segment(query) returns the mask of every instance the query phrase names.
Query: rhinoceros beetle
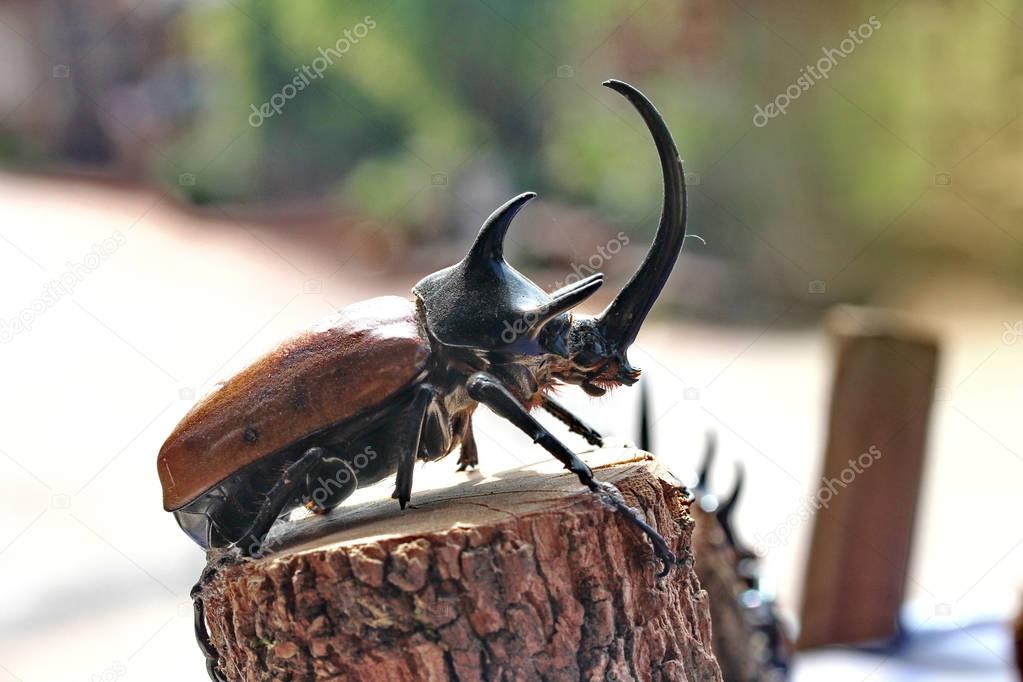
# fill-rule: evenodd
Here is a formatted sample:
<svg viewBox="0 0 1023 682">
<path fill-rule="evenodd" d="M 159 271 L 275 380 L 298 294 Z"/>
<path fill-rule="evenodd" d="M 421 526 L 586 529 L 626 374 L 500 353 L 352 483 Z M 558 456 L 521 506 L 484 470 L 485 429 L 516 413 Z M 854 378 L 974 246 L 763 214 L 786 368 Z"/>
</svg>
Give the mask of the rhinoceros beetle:
<svg viewBox="0 0 1023 682">
<path fill-rule="evenodd" d="M 664 195 L 661 218 L 651 248 L 633 277 L 599 316 L 581 316 L 570 312 L 602 286 L 603 274 L 594 274 L 549 294 L 505 262 L 502 243 L 514 217 L 535 194 L 526 192 L 505 203 L 486 220 L 466 256 L 458 263 L 426 277 L 414 285 L 412 299 L 381 297 L 347 307 L 315 328 L 291 338 L 217 388 L 186 415 L 165 442 L 157 458 L 165 505 L 191 539 L 223 561 L 260 555 L 271 526 L 285 512 L 303 505 L 315 513 L 328 512 L 359 487 L 396 475 L 393 496 L 404 509 L 411 496 L 415 461 L 440 459 L 460 447 L 459 470 L 478 464 L 472 425 L 473 412 L 481 403 L 512 423 L 577 475 L 582 483 L 649 539 L 666 575 L 676 560 L 662 536 L 631 508 L 614 485 L 597 480 L 589 467 L 529 413 L 534 407 L 546 410 L 596 447 L 604 444 L 600 435 L 548 395 L 559 384 L 578 385 L 591 396 L 600 396 L 612 387 L 635 384 L 641 372 L 628 361 L 627 352 L 675 264 L 685 238 L 686 196 L 682 164 L 670 132 L 654 106 L 642 93 L 624 82 L 610 79 L 603 84 L 624 96 L 639 111 L 653 139 L 663 173 Z M 196 634 L 212 679 L 225 679 L 206 631 L 201 589 L 217 569 L 212 558 L 193 591 Z"/>
<path fill-rule="evenodd" d="M 709 432 L 694 488 L 701 509 L 716 520 L 721 530 L 725 544 L 733 552 L 735 576 L 743 588 L 738 600 L 742 615 L 754 636 L 749 649 L 755 656 L 759 672 L 756 679 L 768 681 L 784 680 L 788 678 L 792 646 L 788 628 L 781 616 L 774 596 L 764 591 L 761 585 L 761 557 L 755 550 L 743 543 L 736 531 L 734 515 L 745 486 L 746 472 L 741 462 L 736 462 L 735 477 L 731 492 L 721 500 L 710 491 L 710 475 L 717 451 L 716 434 Z M 712 617 L 716 608 L 712 603 Z"/>
<path fill-rule="evenodd" d="M 749 629 L 750 641 L 744 649 L 753 656 L 757 669 L 755 677 L 740 677 L 765 682 L 779 682 L 788 678 L 792 648 L 792 642 L 787 624 L 783 620 L 774 596 L 762 590 L 760 576 L 761 557 L 755 550 L 743 543 L 735 528 L 734 515 L 747 481 L 745 466 L 740 462 L 736 461 L 735 476 L 731 492 L 722 500 L 711 491 L 711 473 L 718 451 L 716 432 L 709 430 L 693 487 L 690 502 L 696 502 L 704 514 L 697 517 L 698 525 L 712 518 L 720 529 L 722 538 L 731 555 L 729 578 L 734 580 L 741 589 L 734 603 L 722 604 L 712 600 L 710 605 L 712 620 L 717 623 L 719 611 L 726 612 L 738 610 Z M 645 381 L 640 387 L 640 408 L 638 422 L 637 443 L 642 450 L 653 452 L 653 441 L 649 384 Z M 726 680 L 736 678 L 736 671 L 725 669 L 736 662 L 723 660 L 723 652 L 716 652 Z M 697 577 L 702 581 L 707 580 L 707 576 L 702 575 L 697 561 Z"/>
<path fill-rule="evenodd" d="M 746 587 L 739 598 L 743 613 L 756 638 L 754 650 L 763 673 L 761 679 L 774 681 L 787 679 L 791 655 L 791 640 L 786 623 L 782 619 L 777 603 L 773 595 L 763 590 L 761 583 L 761 557 L 756 551 L 742 542 L 736 532 L 733 516 L 743 491 L 745 482 L 745 467 L 737 461 L 735 479 L 732 490 L 712 511 L 721 528 L 727 544 L 734 551 L 736 574 Z M 710 465 L 705 463 L 701 470 L 703 477 L 703 485 L 707 486 L 707 473 Z"/>
</svg>

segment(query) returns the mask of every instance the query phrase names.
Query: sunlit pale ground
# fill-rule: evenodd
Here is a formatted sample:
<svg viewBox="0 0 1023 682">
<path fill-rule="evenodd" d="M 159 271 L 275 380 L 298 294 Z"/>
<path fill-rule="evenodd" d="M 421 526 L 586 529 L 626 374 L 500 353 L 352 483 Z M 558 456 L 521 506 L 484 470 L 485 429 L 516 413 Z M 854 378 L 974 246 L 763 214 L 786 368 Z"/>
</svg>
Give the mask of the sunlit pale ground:
<svg viewBox="0 0 1023 682">
<path fill-rule="evenodd" d="M 329 254 L 304 251 L 268 229 L 182 214 L 153 195 L 57 181 L 0 176 L 0 266 L 4 270 L 0 319 L 9 321 L 44 295 L 47 280 L 63 278 L 74 287 L 36 305 L 30 330 L 9 334 L 0 329 L 0 363 L 5 389 L 0 395 L 0 585 L 0 681 L 93 679 L 202 680 L 202 661 L 192 639 L 188 590 L 204 563 L 202 555 L 163 510 L 154 461 L 161 442 L 197 396 L 280 339 L 348 302 L 384 293 L 405 294 L 415 278 L 397 282 L 349 263 L 340 268 Z M 913 613 L 930 628 L 954 629 L 1014 612 L 1023 579 L 1023 528 L 1018 524 L 1023 438 L 1018 428 L 1023 331 L 1023 305 L 989 290 L 955 285 L 912 299 L 921 314 L 943 336 L 944 354 L 909 593 Z M 749 468 L 748 490 L 738 514 L 741 533 L 751 541 L 774 530 L 816 489 L 829 382 L 830 350 L 822 332 L 658 323 L 646 327 L 632 356 L 652 382 L 658 455 L 681 477 L 690 476 L 709 428 L 721 438 L 716 484 L 728 488 L 734 459 Z M 798 670 L 799 680 L 1009 679 L 1009 644 L 998 628 L 975 627 L 958 638 L 966 663 L 952 664 L 922 653 L 910 662 L 875 656 L 812 655 Z M 486 413 L 478 423 L 482 468 L 493 472 L 545 457 L 528 439 Z M 604 430 L 630 439 L 634 433 L 638 391 L 623 390 L 598 402 L 566 389 L 563 401 Z M 794 612 L 810 527 L 806 525 L 765 557 L 767 576 L 786 608 Z M 418 472 L 416 482 L 454 476 L 454 461 L 443 461 Z M 105 258 L 87 256 L 103 239 L 111 239 Z"/>
</svg>

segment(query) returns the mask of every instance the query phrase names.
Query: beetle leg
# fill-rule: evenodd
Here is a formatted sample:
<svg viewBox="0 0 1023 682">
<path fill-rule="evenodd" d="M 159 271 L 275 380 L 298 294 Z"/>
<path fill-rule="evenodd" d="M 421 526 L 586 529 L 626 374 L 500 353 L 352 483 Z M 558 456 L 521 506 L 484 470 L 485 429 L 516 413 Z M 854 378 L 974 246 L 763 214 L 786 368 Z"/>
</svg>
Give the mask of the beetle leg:
<svg viewBox="0 0 1023 682">
<path fill-rule="evenodd" d="M 565 407 L 548 395 L 544 394 L 541 398 L 541 407 L 566 425 L 572 432 L 581 436 L 589 443 L 597 447 L 603 447 L 603 439 L 600 433 L 572 413 Z"/>
<path fill-rule="evenodd" d="M 468 468 L 478 466 L 478 450 L 473 433 L 471 417 L 467 421 L 466 427 L 462 436 L 457 471 L 463 471 Z"/>
<path fill-rule="evenodd" d="M 274 484 L 266 495 L 266 499 L 249 528 L 234 545 L 247 557 L 257 557 L 262 555 L 264 542 L 267 534 L 286 504 L 295 497 L 297 489 L 305 483 L 306 475 L 321 463 L 328 453 L 321 447 L 311 447 L 297 460 L 288 466 L 284 473 Z M 251 540 L 250 544 L 242 545 L 247 540 Z"/>
<path fill-rule="evenodd" d="M 677 561 L 661 534 L 647 523 L 638 511 L 628 505 L 617 488 L 612 484 L 596 480 L 591 469 L 574 453 L 543 427 L 497 378 L 485 372 L 477 372 L 470 377 L 466 385 L 469 396 L 475 400 L 486 405 L 499 415 L 511 422 L 554 456 L 590 490 L 611 506 L 631 524 L 643 532 L 652 543 L 655 553 L 665 566 L 659 576 L 665 576 Z"/>
<path fill-rule="evenodd" d="M 227 682 L 227 679 L 219 669 L 220 657 L 210 640 L 205 621 L 205 607 L 202 597 L 202 591 L 215 575 L 220 566 L 231 560 L 224 558 L 216 562 L 208 562 L 190 593 L 193 603 L 194 629 L 196 640 L 207 662 L 206 666 L 209 677 L 214 682 Z"/>
<path fill-rule="evenodd" d="M 640 384 L 640 397 L 639 431 L 637 444 L 640 449 L 646 452 L 652 452 L 652 432 L 651 411 L 649 391 L 649 379 L 645 379 Z"/>
<path fill-rule="evenodd" d="M 412 482 L 415 463 L 418 456 L 429 405 L 435 394 L 435 390 L 431 386 L 424 384 L 417 388 L 415 396 L 406 421 L 403 426 L 403 432 L 398 439 L 402 448 L 400 452 L 394 491 L 392 497 L 398 500 L 400 507 L 404 510 L 411 496 Z"/>
<path fill-rule="evenodd" d="M 249 528 L 233 546 L 244 557 L 258 557 L 263 553 L 265 536 L 289 500 L 293 499 L 297 488 L 305 482 L 306 475 L 322 462 L 327 453 L 322 448 L 312 447 L 288 467 L 267 493 L 266 499 Z M 207 660 L 207 671 L 212 682 L 228 682 L 219 669 L 220 657 L 209 638 L 205 620 L 205 607 L 202 598 L 202 591 L 223 564 L 231 561 L 231 557 L 224 557 L 218 561 L 208 563 L 192 591 L 195 636 L 200 648 Z M 249 545 L 243 545 L 246 539 L 253 540 Z"/>
</svg>

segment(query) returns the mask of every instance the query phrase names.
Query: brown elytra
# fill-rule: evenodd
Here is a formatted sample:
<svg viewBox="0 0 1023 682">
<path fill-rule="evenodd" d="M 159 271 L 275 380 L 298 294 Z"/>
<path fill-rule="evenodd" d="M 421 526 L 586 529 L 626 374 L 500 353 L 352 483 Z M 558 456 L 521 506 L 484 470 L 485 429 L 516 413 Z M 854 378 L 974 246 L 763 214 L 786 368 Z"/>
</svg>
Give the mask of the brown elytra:
<svg viewBox="0 0 1023 682">
<path fill-rule="evenodd" d="M 163 490 L 164 509 L 174 512 L 243 467 L 275 453 L 316 432 L 373 409 L 415 381 L 425 371 L 430 349 L 422 335 L 413 302 L 389 295 L 348 306 L 316 327 L 285 341 L 213 391 L 190 410 L 167 439 L 158 455 L 158 470 Z"/>
</svg>

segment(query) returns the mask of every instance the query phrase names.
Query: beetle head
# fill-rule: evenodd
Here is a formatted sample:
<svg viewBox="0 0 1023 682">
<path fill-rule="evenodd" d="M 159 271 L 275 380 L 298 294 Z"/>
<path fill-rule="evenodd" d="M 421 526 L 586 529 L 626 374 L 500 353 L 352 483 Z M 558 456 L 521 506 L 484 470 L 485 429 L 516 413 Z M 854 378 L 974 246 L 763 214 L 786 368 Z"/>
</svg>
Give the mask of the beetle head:
<svg viewBox="0 0 1023 682">
<path fill-rule="evenodd" d="M 594 292 L 602 284 L 603 275 L 594 275 L 550 295 L 506 262 L 503 256 L 503 240 L 514 217 L 525 204 L 535 197 L 535 193 L 527 192 L 512 199 L 496 210 L 486 221 L 465 258 L 457 264 L 428 276 L 417 283 L 413 290 L 424 306 L 431 333 L 443 344 L 493 353 L 536 355 L 549 350 L 548 344 L 554 343 L 553 352 L 564 354 L 563 343 L 549 333 L 548 325 Z"/>
<path fill-rule="evenodd" d="M 625 96 L 641 114 L 654 140 L 664 177 L 664 198 L 660 222 L 652 245 L 639 269 L 603 313 L 594 317 L 572 317 L 569 311 L 598 290 L 604 275 L 597 273 L 549 294 L 509 265 L 503 258 L 503 240 L 516 213 L 536 195 L 530 192 L 517 196 L 496 210 L 483 225 L 467 256 L 461 262 L 424 278 L 412 289 L 424 306 L 431 333 L 444 344 L 475 349 L 483 352 L 559 356 L 551 365 L 556 379 L 579 385 L 591 395 L 601 395 L 611 386 L 635 384 L 640 372 L 628 362 L 627 351 L 670 274 L 680 252 L 685 235 L 686 201 L 683 169 L 674 142 L 662 118 L 644 95 L 624 82 L 609 80 L 603 84 Z"/>
</svg>

